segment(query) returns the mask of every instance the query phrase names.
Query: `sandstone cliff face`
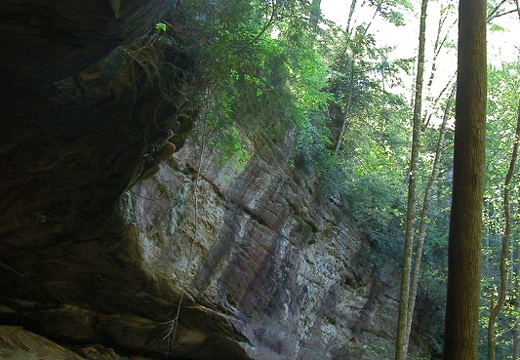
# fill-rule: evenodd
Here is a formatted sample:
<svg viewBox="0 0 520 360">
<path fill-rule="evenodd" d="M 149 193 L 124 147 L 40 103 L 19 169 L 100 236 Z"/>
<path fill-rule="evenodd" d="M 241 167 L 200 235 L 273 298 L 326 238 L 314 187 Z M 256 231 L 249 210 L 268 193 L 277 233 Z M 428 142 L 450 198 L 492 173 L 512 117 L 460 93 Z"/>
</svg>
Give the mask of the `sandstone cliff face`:
<svg viewBox="0 0 520 360">
<path fill-rule="evenodd" d="M 277 143 L 264 134 L 241 134 L 252 156 L 240 169 L 221 161 L 218 151 L 194 137 L 183 147 L 197 113 L 181 90 L 190 70 L 190 58 L 178 51 L 162 51 L 160 37 L 155 37 L 153 52 L 135 38 L 148 33 L 176 1 L 103 1 L 39 2 L 10 0 L 0 3 L 0 70 L 3 81 L 0 85 L 0 317 L 0 356 L 5 358 L 86 359 L 164 358 L 187 359 L 387 359 L 396 323 L 396 275 L 387 263 L 374 263 L 366 240 L 351 226 L 338 195 L 319 192 L 320 182 L 311 168 L 297 168 L 291 161 L 292 135 Z M 429 344 L 422 342 L 415 344 L 424 351 Z M 129 48 L 115 48 L 135 41 Z M 166 87 L 161 79 L 171 79 Z"/>
<path fill-rule="evenodd" d="M 163 165 L 156 176 L 137 185 L 126 193 L 122 209 L 128 209 L 126 234 L 136 246 L 144 270 L 159 284 L 170 283 L 174 292 L 181 293 L 185 288 L 185 300 L 180 312 L 180 323 L 189 322 L 191 314 L 183 308 L 198 307 L 212 316 L 222 318 L 242 335 L 241 345 L 252 359 L 385 359 L 391 357 L 397 314 L 397 273 L 390 266 L 370 260 L 368 243 L 349 223 L 349 215 L 342 210 L 340 195 L 324 197 L 319 190 L 320 183 L 312 170 L 297 169 L 290 161 L 291 137 L 278 144 L 270 141 L 268 136 L 249 137 L 249 151 L 253 154 L 243 169 L 220 163 L 218 151 L 192 142 Z"/>
</svg>

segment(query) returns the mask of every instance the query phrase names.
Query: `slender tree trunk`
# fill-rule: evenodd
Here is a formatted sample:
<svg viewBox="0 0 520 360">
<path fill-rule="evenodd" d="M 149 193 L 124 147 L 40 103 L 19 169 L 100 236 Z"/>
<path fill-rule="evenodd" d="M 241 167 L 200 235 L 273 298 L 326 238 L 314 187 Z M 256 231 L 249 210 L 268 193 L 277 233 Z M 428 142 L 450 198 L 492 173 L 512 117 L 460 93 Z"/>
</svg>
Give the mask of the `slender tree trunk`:
<svg viewBox="0 0 520 360">
<path fill-rule="evenodd" d="M 459 0 L 458 72 L 454 156 L 453 193 L 451 209 L 448 254 L 448 285 L 443 360 L 476 360 L 478 344 L 478 324 L 480 289 L 480 268 L 482 229 L 482 211 L 484 176 L 487 86 L 486 35 L 486 0 Z"/>
<path fill-rule="evenodd" d="M 514 268 L 512 285 L 515 290 L 515 295 L 514 301 L 515 309 L 520 309 L 520 267 L 519 263 L 520 259 L 520 247 L 517 240 L 515 241 L 514 248 L 514 257 L 512 263 Z M 513 326 L 512 335 L 513 344 L 512 345 L 512 351 L 513 359 L 520 359 L 520 328 L 519 319 L 516 320 Z"/>
<path fill-rule="evenodd" d="M 515 228 L 515 232 L 513 244 L 512 259 L 511 263 L 513 268 L 511 285 L 513 290 L 513 302 L 515 310 L 518 311 L 520 308 L 520 251 L 519 234 L 516 225 Z M 512 353 L 513 359 L 520 359 L 520 318 L 517 318 L 513 324 L 512 335 Z M 518 215 L 513 220 L 514 224 L 518 224 Z M 515 195 L 518 199 L 518 188 Z M 520 112 L 520 106 L 518 110 Z"/>
<path fill-rule="evenodd" d="M 408 305 L 410 293 L 410 283 L 413 248 L 415 227 L 416 193 L 416 185 L 417 167 L 420 150 L 420 139 L 422 123 L 422 97 L 424 70 L 425 37 L 426 29 L 426 13 L 428 0 L 422 0 L 419 36 L 419 45 L 417 67 L 417 72 L 415 86 L 415 99 L 413 119 L 413 127 L 412 144 L 409 173 L 408 193 L 404 252 L 403 257 L 401 279 L 401 288 L 399 302 L 399 311 L 396 346 L 395 360 L 406 360 L 408 339 L 406 338 L 408 325 L 407 321 Z"/>
<path fill-rule="evenodd" d="M 495 360 L 496 347 L 495 326 L 496 320 L 505 302 L 507 290 L 507 262 L 509 255 L 509 244 L 511 228 L 510 199 L 510 192 L 511 180 L 513 176 L 517 158 L 520 133 L 520 101 L 519 101 L 517 113 L 517 121 L 512 153 L 507 173 L 504 182 L 503 198 L 504 224 L 504 229 L 502 234 L 501 243 L 500 270 L 500 285 L 498 298 L 496 304 L 492 309 L 489 316 L 487 337 L 488 339 L 488 360 Z"/>
<path fill-rule="evenodd" d="M 445 26 L 446 21 L 450 12 L 443 5 L 440 11 L 437 29 L 437 33 L 433 50 L 433 57 L 431 63 L 431 72 L 426 87 L 427 100 L 432 97 L 432 85 L 436 75 L 437 69 L 438 59 L 442 49 L 444 49 L 450 33 L 450 31 L 455 24 L 449 26 L 443 37 L 442 32 Z M 430 102 L 430 108 L 425 112 L 430 114 L 424 117 L 426 120 L 424 124 L 425 127 L 430 126 L 430 122 L 434 108 L 438 105 L 439 100 L 443 98 L 444 91 L 449 88 L 451 84 L 451 79 L 445 88 L 440 92 L 435 101 Z"/>
<path fill-rule="evenodd" d="M 348 122 L 350 118 L 352 99 L 354 87 L 354 78 L 353 74 L 354 70 L 354 66 L 355 56 L 350 59 L 349 81 L 349 85 L 345 113 L 342 120 L 342 126 L 338 138 L 335 150 L 335 155 L 339 154 L 344 136 L 346 131 Z"/>
<path fill-rule="evenodd" d="M 408 348 L 417 294 L 418 285 L 420 277 L 420 273 L 423 249 L 426 236 L 426 227 L 427 223 L 429 206 L 431 198 L 431 192 L 437 179 L 442 155 L 444 150 L 444 144 L 447 125 L 453 105 L 453 101 L 455 94 L 455 87 L 454 86 L 444 109 L 443 120 L 439 130 L 439 135 L 436 148 L 436 152 L 431 174 L 424 193 L 423 202 L 420 218 L 419 232 L 412 274 L 411 282 L 410 297 L 408 306 L 407 319 L 406 348 Z"/>
<path fill-rule="evenodd" d="M 349 77 L 349 85 L 347 97 L 347 101 L 345 109 L 345 113 L 342 119 L 342 126 L 339 133 L 334 153 L 336 155 L 338 155 L 341 149 L 343 138 L 346 132 L 348 123 L 350 119 L 351 113 L 351 109 L 352 99 L 354 88 L 354 77 L 355 63 L 358 55 L 352 50 L 350 62 Z M 347 32 L 347 36 L 344 50 L 343 51 L 343 57 L 347 56 L 349 48 L 354 48 L 359 44 L 353 43 L 355 39 L 351 33 Z M 364 29 L 362 29 L 364 36 L 368 31 L 369 27 L 371 26 L 372 22 L 377 14 L 377 11 L 372 18 L 371 22 L 368 23 Z M 352 19 L 353 13 L 355 7 L 355 0 L 353 0 L 351 7 L 349 15 L 349 24 Z"/>
<path fill-rule="evenodd" d="M 357 2 L 357 0 L 352 0 L 350 6 L 348 19 L 347 21 L 346 32 L 351 39 L 352 35 L 352 27 L 351 29 L 352 24 L 353 14 L 354 14 Z"/>
</svg>

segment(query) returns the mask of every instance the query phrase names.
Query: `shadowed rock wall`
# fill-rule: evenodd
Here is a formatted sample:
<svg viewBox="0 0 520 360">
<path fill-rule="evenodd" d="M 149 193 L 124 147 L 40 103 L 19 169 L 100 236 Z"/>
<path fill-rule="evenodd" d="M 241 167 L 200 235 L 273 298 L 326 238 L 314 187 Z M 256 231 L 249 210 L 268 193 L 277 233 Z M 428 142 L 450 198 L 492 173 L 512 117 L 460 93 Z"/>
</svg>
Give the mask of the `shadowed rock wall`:
<svg viewBox="0 0 520 360">
<path fill-rule="evenodd" d="M 178 0 L 73 0 L 65 1 L 43 0 L 37 2 L 29 0 L 3 0 L 0 4 L 0 72 L 3 76 L 16 82 L 24 79 L 33 82 L 54 82 L 76 74 L 88 66 L 111 53 L 117 46 L 132 43 L 136 38 L 145 34 L 174 7 Z"/>
<path fill-rule="evenodd" d="M 0 323 L 20 326 L 70 346 L 85 346 L 95 343 L 116 347 L 127 353 L 158 357 L 171 352 L 168 342 L 163 340 L 170 328 L 161 322 L 171 319 L 178 294 L 157 287 L 142 269 L 124 235 L 124 226 L 116 208 L 122 192 L 159 169 L 158 163 L 182 146 L 196 116 L 196 111 L 182 91 L 191 67 L 190 58 L 174 49 L 157 34 L 140 40 L 135 37 L 152 34 L 154 24 L 173 8 L 175 1 L 130 1 L 87 1 L 57 2 L 7 1 L 0 4 L 0 44 L 2 80 L 0 84 L 0 289 Z M 200 347 L 200 336 L 196 331 L 180 328 L 187 345 L 176 349 L 176 355 L 190 355 L 200 358 L 217 358 L 213 341 L 227 355 L 240 359 L 244 351 L 221 334 L 202 336 L 210 345 Z M 32 337 L 9 326 L 5 331 L 16 335 L 23 346 L 38 352 Z M 117 50 L 119 44 L 133 43 Z"/>
</svg>

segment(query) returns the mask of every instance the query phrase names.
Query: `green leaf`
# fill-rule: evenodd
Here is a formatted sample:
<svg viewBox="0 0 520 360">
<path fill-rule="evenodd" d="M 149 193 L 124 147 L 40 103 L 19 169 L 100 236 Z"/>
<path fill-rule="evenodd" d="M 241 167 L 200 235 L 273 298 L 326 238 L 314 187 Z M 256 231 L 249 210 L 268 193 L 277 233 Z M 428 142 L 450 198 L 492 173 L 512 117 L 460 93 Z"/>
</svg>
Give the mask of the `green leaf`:
<svg viewBox="0 0 520 360">
<path fill-rule="evenodd" d="M 162 22 L 158 22 L 157 24 L 156 22 L 155 29 L 159 31 L 166 32 L 167 30 L 167 26 L 166 24 Z"/>
</svg>

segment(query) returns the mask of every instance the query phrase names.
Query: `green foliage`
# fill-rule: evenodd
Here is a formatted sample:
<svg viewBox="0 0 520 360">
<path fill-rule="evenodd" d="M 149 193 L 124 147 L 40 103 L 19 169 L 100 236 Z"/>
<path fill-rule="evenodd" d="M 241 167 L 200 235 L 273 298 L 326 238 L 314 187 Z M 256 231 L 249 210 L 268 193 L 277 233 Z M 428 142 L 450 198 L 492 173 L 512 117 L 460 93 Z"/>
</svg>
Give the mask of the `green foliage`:
<svg viewBox="0 0 520 360">
<path fill-rule="evenodd" d="M 501 245 L 501 238 L 504 225 L 503 202 L 503 184 L 511 156 L 517 117 L 518 102 L 520 94 L 520 63 L 505 63 L 499 68 L 490 66 L 488 70 L 489 95 L 487 113 L 488 120 L 487 127 L 487 140 L 486 181 L 484 207 L 484 222 L 485 232 L 483 256 L 482 297 L 483 306 L 480 315 L 481 331 L 480 336 L 486 345 L 487 323 L 491 306 L 497 300 L 499 281 L 498 264 Z M 515 293 L 516 289 L 510 289 L 506 297 L 506 304 L 495 325 L 495 332 L 497 336 L 497 358 L 508 359 L 510 352 L 512 339 L 510 329 L 515 323 L 520 315 L 520 310 L 514 305 Z M 518 208 L 520 195 L 514 179 L 512 183 L 510 202 L 512 209 Z M 513 226 L 517 226 L 518 218 L 513 214 Z M 482 345 L 482 354 L 487 354 L 487 347 Z M 517 231 L 513 230 L 513 234 L 517 235 Z M 519 245 L 514 241 L 515 246 Z"/>
<path fill-rule="evenodd" d="M 187 1 L 183 3 L 187 17 L 183 26 L 184 33 L 192 35 L 183 42 L 191 45 L 187 50 L 197 57 L 201 106 L 205 111 L 205 119 L 213 144 L 223 147 L 224 158 L 230 158 L 232 152 L 245 159 L 245 147 L 240 145 L 237 126 L 248 132 L 257 132 L 266 128 L 273 139 L 284 137 L 288 130 L 296 126 L 302 134 L 308 133 L 314 122 L 324 118 L 318 114 L 324 113 L 329 96 L 325 91 L 328 70 L 319 53 L 310 44 L 310 31 L 303 16 L 306 9 L 298 1 L 276 2 L 253 1 L 245 2 L 237 0 L 225 3 Z M 287 15 L 294 10 L 302 14 L 300 18 Z"/>
<path fill-rule="evenodd" d="M 224 163 L 228 162 L 232 162 L 239 170 L 243 170 L 246 163 L 249 158 L 249 153 L 245 149 L 243 145 L 240 141 L 241 137 L 238 130 L 235 126 L 231 125 L 230 127 L 223 130 L 220 133 L 219 143 L 212 141 L 208 144 L 212 147 L 217 147 L 220 151 L 220 161 Z"/>
<path fill-rule="evenodd" d="M 156 22 L 155 29 L 159 31 L 166 32 L 167 30 L 167 25 L 163 22 L 158 22 L 157 24 Z"/>
<path fill-rule="evenodd" d="M 495 23 L 491 23 L 489 28 L 491 32 L 492 31 L 505 31 L 505 28 L 504 27 L 500 25 Z"/>
<path fill-rule="evenodd" d="M 392 23 L 397 26 L 402 26 L 405 24 L 403 15 L 401 11 L 404 10 L 411 10 L 412 6 L 411 2 L 407 0 L 369 0 L 370 4 L 377 9 L 377 10 L 384 19 Z"/>
<path fill-rule="evenodd" d="M 408 155 L 410 122 L 402 119 L 411 119 L 411 107 L 398 95 L 390 91 L 400 84 L 400 75 L 407 70 L 408 60 L 389 61 L 387 55 L 389 48 L 376 48 L 374 37 L 366 32 L 366 26 L 358 26 L 352 38 L 345 37 L 340 45 L 330 55 L 332 72 L 329 80 L 331 91 L 334 95 L 331 108 L 338 112 L 335 118 L 346 122 L 346 131 L 343 137 L 341 156 L 337 165 L 342 168 L 344 173 L 346 206 L 356 219 L 357 223 L 372 240 L 378 253 L 398 259 L 402 248 L 403 223 L 402 219 L 405 212 L 405 204 L 403 203 Z M 344 125 L 336 120 L 336 129 Z"/>
</svg>

